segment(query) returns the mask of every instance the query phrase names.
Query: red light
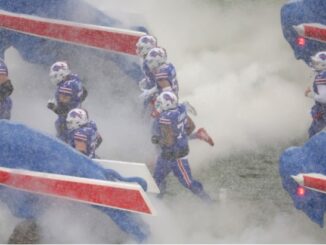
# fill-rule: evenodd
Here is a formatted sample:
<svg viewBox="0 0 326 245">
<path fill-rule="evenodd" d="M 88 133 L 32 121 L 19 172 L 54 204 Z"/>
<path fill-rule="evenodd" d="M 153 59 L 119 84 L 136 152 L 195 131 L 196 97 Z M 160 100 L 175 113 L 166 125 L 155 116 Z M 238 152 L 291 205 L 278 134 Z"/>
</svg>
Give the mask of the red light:
<svg viewBox="0 0 326 245">
<path fill-rule="evenodd" d="M 297 192 L 296 192 L 298 196 L 302 197 L 303 196 L 305 195 L 305 190 L 302 186 L 298 186 L 297 188 Z"/>
<path fill-rule="evenodd" d="M 301 47 L 304 47 L 306 44 L 306 39 L 303 37 L 298 37 L 296 41 L 297 45 Z"/>
</svg>

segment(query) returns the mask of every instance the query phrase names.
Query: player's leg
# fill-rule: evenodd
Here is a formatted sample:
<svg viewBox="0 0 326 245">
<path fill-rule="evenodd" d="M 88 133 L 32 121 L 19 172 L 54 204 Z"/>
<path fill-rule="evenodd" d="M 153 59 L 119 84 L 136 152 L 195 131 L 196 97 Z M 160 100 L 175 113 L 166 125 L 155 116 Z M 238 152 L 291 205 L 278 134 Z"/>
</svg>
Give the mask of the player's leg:
<svg viewBox="0 0 326 245">
<path fill-rule="evenodd" d="M 197 139 L 202 140 L 208 143 L 209 145 L 214 146 L 214 142 L 210 135 L 207 132 L 204 128 L 199 128 L 199 129 L 190 135 L 189 134 L 189 139 Z"/>
<path fill-rule="evenodd" d="M 19 223 L 15 228 L 8 240 L 8 244 L 39 244 L 41 241 L 40 227 L 39 227 L 34 219 L 26 219 Z"/>
<path fill-rule="evenodd" d="M 173 166 L 173 170 L 174 174 L 178 179 L 181 184 L 190 190 L 196 195 L 203 200 L 207 202 L 212 202 L 212 200 L 208 194 L 205 191 L 202 184 L 198 181 L 193 179 L 190 168 L 189 163 L 187 158 L 182 158 L 176 160 Z"/>
<path fill-rule="evenodd" d="M 157 185 L 160 190 L 160 194 L 158 196 L 162 198 L 166 191 L 166 180 L 165 180 L 167 176 L 171 171 L 170 165 L 169 161 L 164 159 L 160 156 L 159 156 L 155 166 L 154 171 L 153 177 Z"/>
</svg>

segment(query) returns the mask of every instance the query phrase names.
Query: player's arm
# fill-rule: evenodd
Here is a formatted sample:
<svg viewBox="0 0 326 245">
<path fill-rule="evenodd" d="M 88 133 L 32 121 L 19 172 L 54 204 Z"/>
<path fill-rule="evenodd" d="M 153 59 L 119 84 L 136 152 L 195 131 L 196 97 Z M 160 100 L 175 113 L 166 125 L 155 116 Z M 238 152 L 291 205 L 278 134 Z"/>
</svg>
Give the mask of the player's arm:
<svg viewBox="0 0 326 245">
<path fill-rule="evenodd" d="M 70 95 L 60 94 L 59 97 L 59 103 L 57 104 L 54 99 L 50 99 L 48 102 L 47 107 L 58 115 L 64 115 L 68 113 L 70 109 L 69 104 L 71 100 L 71 96 Z"/>
<path fill-rule="evenodd" d="M 95 143 L 95 149 L 97 149 L 101 144 L 103 140 L 102 136 L 97 132 Z"/>
<path fill-rule="evenodd" d="M 88 93 L 87 89 L 83 86 L 82 89 L 82 93 L 80 97 L 80 101 L 83 102 L 85 100 L 88 95 Z"/>
<path fill-rule="evenodd" d="M 172 125 L 167 125 L 163 124 L 162 126 L 161 124 L 161 133 L 162 137 L 159 143 L 164 146 L 169 146 L 173 145 L 175 141 L 174 136 L 173 130 L 171 126 Z"/>
<path fill-rule="evenodd" d="M 55 102 L 49 100 L 47 106 L 50 110 L 52 110 L 55 114 L 60 115 L 65 115 L 69 112 L 69 108 L 65 106 L 57 106 L 55 103 Z"/>
<path fill-rule="evenodd" d="M 186 121 L 187 120 L 185 129 L 187 133 L 187 135 L 189 135 L 194 131 L 196 126 L 195 125 L 192 119 L 188 116 L 187 117 Z"/>
<path fill-rule="evenodd" d="M 87 146 L 86 142 L 81 140 L 77 140 L 75 139 L 74 141 L 75 149 L 84 154 L 87 154 Z"/>
<path fill-rule="evenodd" d="M 161 91 L 172 91 L 172 88 L 169 81 L 165 79 L 161 79 L 157 81 L 158 86 L 163 90 Z"/>
</svg>

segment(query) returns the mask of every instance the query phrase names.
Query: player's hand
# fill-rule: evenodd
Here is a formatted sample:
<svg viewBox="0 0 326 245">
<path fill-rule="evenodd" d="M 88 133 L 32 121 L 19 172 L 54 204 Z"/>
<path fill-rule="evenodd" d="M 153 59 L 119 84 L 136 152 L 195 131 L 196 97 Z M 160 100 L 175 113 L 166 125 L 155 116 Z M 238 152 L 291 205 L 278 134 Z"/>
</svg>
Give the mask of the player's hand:
<svg viewBox="0 0 326 245">
<path fill-rule="evenodd" d="M 47 108 L 51 110 L 54 110 L 56 108 L 56 104 L 54 99 L 49 99 L 47 104 Z"/>
<path fill-rule="evenodd" d="M 311 88 L 309 86 L 307 89 L 306 87 L 305 93 L 304 93 L 307 98 L 310 92 L 311 92 Z"/>
<path fill-rule="evenodd" d="M 158 110 L 154 109 L 152 110 L 150 115 L 152 116 L 150 117 L 157 118 L 160 116 L 160 112 Z"/>
<path fill-rule="evenodd" d="M 156 86 L 151 87 L 153 88 L 148 89 L 144 89 L 142 90 L 143 92 L 139 97 L 139 98 L 144 99 L 146 99 L 155 94 L 157 91 L 158 90 Z"/>
<path fill-rule="evenodd" d="M 156 135 L 153 135 L 151 139 L 151 142 L 154 144 L 159 144 L 160 140 L 160 137 Z"/>
</svg>

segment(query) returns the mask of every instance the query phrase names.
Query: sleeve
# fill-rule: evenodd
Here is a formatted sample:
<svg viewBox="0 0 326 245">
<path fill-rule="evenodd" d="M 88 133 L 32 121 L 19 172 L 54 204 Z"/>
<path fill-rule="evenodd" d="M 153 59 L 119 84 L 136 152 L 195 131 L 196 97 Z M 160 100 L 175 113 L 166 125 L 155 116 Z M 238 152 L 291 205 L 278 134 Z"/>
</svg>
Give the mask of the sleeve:
<svg viewBox="0 0 326 245">
<path fill-rule="evenodd" d="M 70 88 L 72 89 L 72 94 L 71 107 L 75 107 L 82 102 L 81 98 L 83 94 L 83 88 L 80 80 L 76 78 L 72 79 L 65 83 L 68 83 Z"/>
<path fill-rule="evenodd" d="M 88 142 L 88 138 L 87 135 L 86 135 L 83 133 L 79 131 L 76 131 L 74 134 L 74 140 L 81 141 L 86 143 Z"/>
<path fill-rule="evenodd" d="M 82 87 L 82 93 L 80 97 L 80 101 L 83 102 L 86 98 L 88 96 L 88 92 L 86 88 L 83 86 Z"/>
<path fill-rule="evenodd" d="M 171 119 L 167 117 L 160 117 L 159 120 L 159 124 L 166 125 L 171 125 L 172 123 Z"/>
<path fill-rule="evenodd" d="M 155 80 L 157 81 L 164 80 L 168 80 L 169 75 L 168 74 L 167 70 L 165 69 L 160 69 L 155 75 Z"/>
<path fill-rule="evenodd" d="M 76 93 L 77 99 L 78 97 L 79 102 L 82 102 L 82 97 L 84 93 L 83 87 L 80 80 L 76 80 L 75 83 Z M 86 98 L 85 96 L 84 100 Z"/>
</svg>

